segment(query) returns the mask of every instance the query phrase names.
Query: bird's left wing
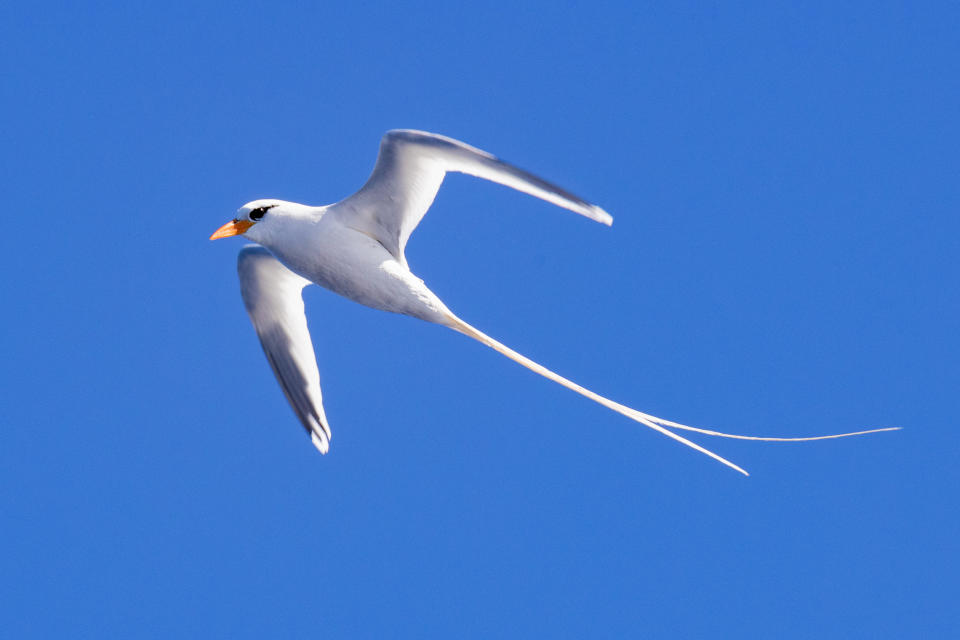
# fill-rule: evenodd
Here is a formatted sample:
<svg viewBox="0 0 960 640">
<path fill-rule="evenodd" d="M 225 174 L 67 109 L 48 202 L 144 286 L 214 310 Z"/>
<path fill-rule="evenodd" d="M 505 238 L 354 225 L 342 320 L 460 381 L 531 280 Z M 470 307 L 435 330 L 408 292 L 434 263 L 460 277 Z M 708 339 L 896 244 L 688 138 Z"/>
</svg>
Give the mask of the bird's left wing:
<svg viewBox="0 0 960 640">
<path fill-rule="evenodd" d="M 607 212 L 558 186 L 501 160 L 486 152 L 446 136 L 413 130 L 391 130 L 383 136 L 377 161 L 370 177 L 360 191 L 335 206 L 348 226 L 374 237 L 401 262 L 405 264 L 404 251 L 406 242 L 431 205 L 447 172 L 459 172 L 505 185 L 607 225 L 612 224 L 612 218 Z"/>
<path fill-rule="evenodd" d="M 263 247 L 252 245 L 242 248 L 238 258 L 238 271 L 243 301 L 256 331 L 264 352 L 291 406 L 310 435 L 313 443 L 322 454 L 328 452 L 331 433 L 323 408 L 318 369 L 304 311 L 302 289 L 311 282 L 290 271 Z"/>
</svg>

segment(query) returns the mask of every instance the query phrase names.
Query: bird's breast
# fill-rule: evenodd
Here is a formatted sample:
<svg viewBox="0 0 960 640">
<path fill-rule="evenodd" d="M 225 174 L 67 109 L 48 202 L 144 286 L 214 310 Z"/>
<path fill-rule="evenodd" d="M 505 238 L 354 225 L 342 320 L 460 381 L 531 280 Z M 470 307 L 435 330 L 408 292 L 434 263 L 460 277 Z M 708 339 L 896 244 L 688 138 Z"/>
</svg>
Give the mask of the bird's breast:
<svg viewBox="0 0 960 640">
<path fill-rule="evenodd" d="M 288 268 L 315 283 L 342 296 L 369 307 L 409 315 L 433 322 L 444 320 L 450 313 L 442 302 L 406 266 L 401 264 L 374 238 L 339 224 L 325 224 L 321 222 L 305 232 L 294 236 L 284 247 L 269 247 Z"/>
</svg>

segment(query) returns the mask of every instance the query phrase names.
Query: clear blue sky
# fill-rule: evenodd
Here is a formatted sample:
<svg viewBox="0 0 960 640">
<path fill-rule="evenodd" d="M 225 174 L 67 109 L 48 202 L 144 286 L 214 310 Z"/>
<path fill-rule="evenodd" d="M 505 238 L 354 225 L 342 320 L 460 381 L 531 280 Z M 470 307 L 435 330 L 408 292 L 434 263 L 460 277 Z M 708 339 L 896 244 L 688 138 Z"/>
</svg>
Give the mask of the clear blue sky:
<svg viewBox="0 0 960 640">
<path fill-rule="evenodd" d="M 580 9 L 551 2 L 462 6 L 458 3 L 239 4 L 55 4 L 12 2 L 1 7 L 0 155 L 4 212 L 0 464 L 0 627 L 8 637 L 748 637 L 943 637 L 957 628 L 958 446 L 957 426 L 960 13 L 955 3 L 706 4 L 585 3 Z M 276 385 L 241 305 L 234 267 L 241 240 L 210 243 L 207 237 L 248 200 L 269 196 L 321 205 L 349 195 L 366 179 L 383 132 L 396 126 L 436 131 L 484 148 L 599 203 L 616 218 L 610 229 L 507 189 L 462 176 L 451 176 L 406 251 L 413 268 L 463 319 L 578 382 L 656 415 L 728 431 L 787 436 L 893 425 L 906 430 L 858 439 L 795 446 L 698 439 L 753 472 L 748 479 L 533 374 L 450 330 L 368 309 L 314 287 L 305 295 L 334 436 L 329 456 L 317 455 Z"/>
</svg>

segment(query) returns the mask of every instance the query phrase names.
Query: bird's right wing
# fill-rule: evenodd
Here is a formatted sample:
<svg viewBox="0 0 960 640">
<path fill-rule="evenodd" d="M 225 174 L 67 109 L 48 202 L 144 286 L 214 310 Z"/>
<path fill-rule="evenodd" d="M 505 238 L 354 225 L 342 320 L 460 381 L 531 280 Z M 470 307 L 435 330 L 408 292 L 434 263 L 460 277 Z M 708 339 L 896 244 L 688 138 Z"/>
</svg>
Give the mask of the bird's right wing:
<svg viewBox="0 0 960 640">
<path fill-rule="evenodd" d="M 405 263 L 404 250 L 406 242 L 431 205 L 447 172 L 459 172 L 495 182 L 523 192 L 607 225 L 612 224 L 612 217 L 600 207 L 592 204 L 552 183 L 499 159 L 491 154 L 451 138 L 422 131 L 408 130 L 390 130 L 383 136 L 376 164 L 366 184 L 355 194 L 336 205 L 346 224 L 377 239 L 400 263 Z"/>
<path fill-rule="evenodd" d="M 297 416 L 310 435 L 313 443 L 322 454 L 328 452 L 331 433 L 323 408 L 318 369 L 304 311 L 302 289 L 311 282 L 290 271 L 267 250 L 257 245 L 243 247 L 238 258 L 238 272 L 243 300 L 266 356 L 284 393 Z"/>
</svg>

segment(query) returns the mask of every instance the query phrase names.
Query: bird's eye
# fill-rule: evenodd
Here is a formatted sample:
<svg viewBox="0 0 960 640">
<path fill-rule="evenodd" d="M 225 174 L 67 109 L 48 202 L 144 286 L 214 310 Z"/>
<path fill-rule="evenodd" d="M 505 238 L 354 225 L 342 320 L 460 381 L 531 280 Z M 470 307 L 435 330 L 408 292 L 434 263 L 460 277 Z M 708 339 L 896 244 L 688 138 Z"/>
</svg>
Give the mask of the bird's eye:
<svg viewBox="0 0 960 640">
<path fill-rule="evenodd" d="M 258 221 L 263 218 L 263 217 L 268 210 L 277 205 L 270 205 L 268 206 L 264 206 L 258 207 L 250 211 L 249 218 L 254 221 Z"/>
</svg>

